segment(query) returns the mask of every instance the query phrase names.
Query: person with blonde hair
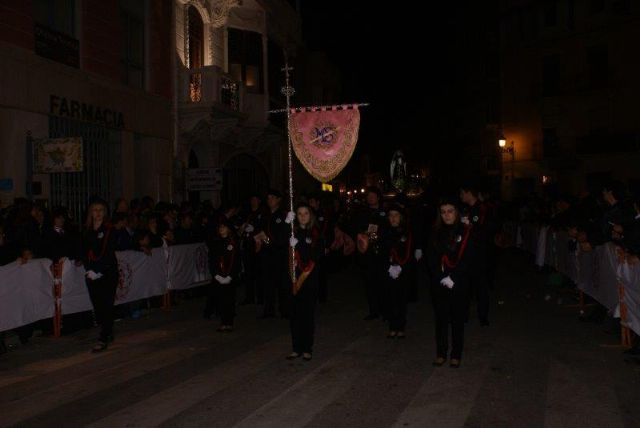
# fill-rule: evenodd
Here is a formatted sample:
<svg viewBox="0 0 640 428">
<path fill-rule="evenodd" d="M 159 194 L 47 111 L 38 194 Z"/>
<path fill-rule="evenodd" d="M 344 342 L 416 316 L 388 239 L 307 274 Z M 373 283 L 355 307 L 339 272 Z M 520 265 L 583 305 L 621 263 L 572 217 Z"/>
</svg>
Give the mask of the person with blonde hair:
<svg viewBox="0 0 640 428">
<path fill-rule="evenodd" d="M 97 322 L 101 329 L 98 342 L 92 350 L 93 353 L 101 352 L 107 349 L 108 345 L 113 339 L 114 301 L 119 278 L 118 264 L 116 256 L 116 238 L 107 215 L 108 209 L 105 201 L 97 200 L 90 204 L 87 214 L 87 218 L 83 235 L 83 257 L 82 261 L 86 271 L 85 279 Z"/>
</svg>

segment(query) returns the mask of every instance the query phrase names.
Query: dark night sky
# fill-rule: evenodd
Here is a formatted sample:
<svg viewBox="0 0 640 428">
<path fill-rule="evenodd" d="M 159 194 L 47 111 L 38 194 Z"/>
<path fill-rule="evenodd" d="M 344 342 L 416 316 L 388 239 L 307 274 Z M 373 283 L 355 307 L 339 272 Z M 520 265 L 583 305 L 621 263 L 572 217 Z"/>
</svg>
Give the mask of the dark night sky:
<svg viewBox="0 0 640 428">
<path fill-rule="evenodd" d="M 371 106 L 364 109 L 361 128 L 361 135 L 355 163 L 359 153 L 370 153 L 372 160 L 372 169 L 384 169 L 397 148 L 405 149 L 408 158 L 427 157 L 434 142 L 428 139 L 430 127 L 434 126 L 438 101 L 446 92 L 446 59 L 448 52 L 446 42 L 450 29 L 451 12 L 433 3 L 428 4 L 429 13 L 418 12 L 418 8 L 408 8 L 406 3 L 378 3 L 367 1 L 321 0 L 303 0 L 301 8 L 305 43 L 310 49 L 326 52 L 342 72 L 343 97 L 345 102 L 370 102 Z"/>
</svg>

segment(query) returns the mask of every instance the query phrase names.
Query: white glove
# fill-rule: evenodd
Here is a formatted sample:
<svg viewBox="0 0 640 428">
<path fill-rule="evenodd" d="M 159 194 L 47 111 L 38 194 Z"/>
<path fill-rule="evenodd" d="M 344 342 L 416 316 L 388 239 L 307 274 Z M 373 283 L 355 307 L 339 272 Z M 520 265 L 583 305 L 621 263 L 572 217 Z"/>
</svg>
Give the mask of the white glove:
<svg viewBox="0 0 640 428">
<path fill-rule="evenodd" d="M 232 278 L 229 276 L 225 276 L 227 277 L 222 278 L 222 280 L 221 284 L 226 285 L 230 284 L 232 282 Z"/>
<path fill-rule="evenodd" d="M 392 279 L 397 279 L 399 276 L 402 270 L 401 266 L 397 265 L 391 265 L 388 270 L 389 274 Z"/>
<path fill-rule="evenodd" d="M 414 253 L 415 259 L 418 261 L 420 261 L 423 255 L 423 254 L 421 249 L 416 249 Z"/>
<path fill-rule="evenodd" d="M 217 274 L 214 278 L 218 283 L 223 284 L 224 282 L 224 278 L 222 276 L 218 275 Z"/>
<path fill-rule="evenodd" d="M 295 214 L 293 211 L 289 211 L 286 217 L 285 222 L 285 223 L 290 224 L 292 223 L 295 218 Z"/>
<path fill-rule="evenodd" d="M 299 242 L 295 237 L 291 236 L 289 241 L 290 245 L 291 248 L 295 248 L 298 242 Z"/>
<path fill-rule="evenodd" d="M 454 285 L 454 283 L 450 276 L 447 276 L 440 281 L 441 285 L 445 286 L 450 289 L 452 289 Z"/>
<path fill-rule="evenodd" d="M 461 222 L 466 225 L 469 225 L 470 223 L 469 218 L 467 216 L 463 216 L 462 218 L 461 216 Z"/>
<path fill-rule="evenodd" d="M 102 277 L 103 276 L 101 273 L 97 273 L 92 270 L 90 270 L 86 272 L 86 276 L 91 280 L 96 280 Z"/>
<path fill-rule="evenodd" d="M 255 230 L 254 229 L 253 225 L 249 224 L 245 227 L 245 232 L 247 233 L 251 233 Z"/>
</svg>

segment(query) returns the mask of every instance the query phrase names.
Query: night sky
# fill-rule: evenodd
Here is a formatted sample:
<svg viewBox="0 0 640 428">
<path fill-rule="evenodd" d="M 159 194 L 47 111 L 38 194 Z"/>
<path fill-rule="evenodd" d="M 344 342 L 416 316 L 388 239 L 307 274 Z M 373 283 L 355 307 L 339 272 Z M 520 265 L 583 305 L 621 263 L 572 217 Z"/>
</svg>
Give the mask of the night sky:
<svg viewBox="0 0 640 428">
<path fill-rule="evenodd" d="M 428 4 L 429 13 L 419 12 L 417 7 L 412 14 L 405 4 L 334 0 L 304 0 L 301 7 L 305 43 L 311 50 L 325 51 L 342 72 L 343 97 L 345 102 L 369 102 L 372 106 L 364 108 L 359 145 L 351 164 L 358 163 L 360 154 L 367 153 L 371 156 L 371 169 L 385 171 L 395 149 L 403 149 L 408 158 L 423 160 L 430 156 L 436 143 L 429 138 L 438 119 L 438 103 L 447 92 L 448 80 L 447 66 L 449 54 L 447 36 L 451 30 L 453 14 L 447 7 Z"/>
</svg>

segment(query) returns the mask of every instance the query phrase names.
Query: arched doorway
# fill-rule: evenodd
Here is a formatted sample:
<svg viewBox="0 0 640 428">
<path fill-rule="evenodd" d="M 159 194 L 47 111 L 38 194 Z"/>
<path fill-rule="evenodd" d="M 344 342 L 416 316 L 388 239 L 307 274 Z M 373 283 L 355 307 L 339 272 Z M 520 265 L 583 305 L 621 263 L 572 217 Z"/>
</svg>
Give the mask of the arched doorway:
<svg viewBox="0 0 640 428">
<path fill-rule="evenodd" d="M 264 168 L 257 159 L 250 155 L 246 154 L 240 154 L 233 157 L 226 162 L 223 173 L 224 177 L 222 195 L 222 199 L 223 203 L 241 203 L 247 200 L 250 195 L 256 193 L 261 195 L 265 194 L 269 187 L 269 178 L 267 173 Z"/>
</svg>

